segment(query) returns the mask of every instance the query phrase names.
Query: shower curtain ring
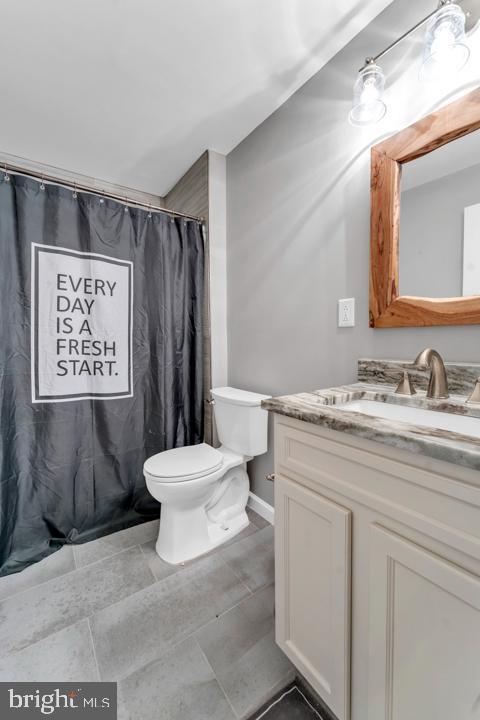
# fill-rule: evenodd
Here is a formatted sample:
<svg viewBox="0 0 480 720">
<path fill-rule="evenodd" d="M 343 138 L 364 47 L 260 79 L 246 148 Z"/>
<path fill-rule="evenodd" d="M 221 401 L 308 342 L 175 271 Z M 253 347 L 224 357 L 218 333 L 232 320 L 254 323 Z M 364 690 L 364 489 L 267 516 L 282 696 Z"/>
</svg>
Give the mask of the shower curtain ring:
<svg viewBox="0 0 480 720">
<path fill-rule="evenodd" d="M 72 196 L 73 199 L 77 199 L 77 193 L 76 182 L 74 182 L 74 188 Z"/>
<path fill-rule="evenodd" d="M 150 220 L 152 217 L 151 208 L 151 204 L 149 203 L 148 207 L 149 213 L 148 211 L 148 216 L 147 216 Z"/>
<path fill-rule="evenodd" d="M 105 191 L 103 191 L 102 196 L 99 201 L 99 203 L 103 205 L 105 201 Z"/>
<path fill-rule="evenodd" d="M 128 213 L 129 211 L 128 202 L 128 198 L 129 197 L 125 196 L 125 204 L 124 213 Z"/>
<path fill-rule="evenodd" d="M 10 183 L 10 177 L 7 170 L 7 166 L 5 162 L 4 165 L 4 181 L 8 183 L 9 181 Z"/>
<path fill-rule="evenodd" d="M 40 190 L 43 191 L 45 190 L 44 177 L 44 176 L 42 173 L 41 179 Z"/>
</svg>

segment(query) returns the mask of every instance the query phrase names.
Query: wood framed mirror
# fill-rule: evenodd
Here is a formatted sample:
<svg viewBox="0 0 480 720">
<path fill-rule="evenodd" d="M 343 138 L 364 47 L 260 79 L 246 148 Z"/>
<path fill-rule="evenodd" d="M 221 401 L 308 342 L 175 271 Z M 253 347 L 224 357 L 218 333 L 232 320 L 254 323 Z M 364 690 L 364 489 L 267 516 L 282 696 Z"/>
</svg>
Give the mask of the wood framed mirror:
<svg viewBox="0 0 480 720">
<path fill-rule="evenodd" d="M 471 248 L 479 248 L 479 260 L 466 263 L 466 238 L 452 240 L 451 244 L 443 247 L 435 244 L 451 221 L 442 220 L 442 214 L 447 203 L 431 195 L 433 184 L 428 187 L 430 195 L 425 195 L 426 181 L 410 190 L 411 196 L 416 202 L 416 223 L 408 243 L 400 236 L 401 216 L 404 229 L 413 225 L 404 221 L 402 203 L 402 172 L 407 170 L 406 164 L 425 157 L 424 166 L 416 175 L 426 177 L 424 170 L 427 165 L 437 174 L 441 174 L 439 159 L 431 154 L 454 141 L 469 136 L 463 143 L 460 154 L 464 165 L 470 163 L 480 174 L 480 133 L 469 135 L 480 129 L 480 87 L 458 100 L 431 114 L 372 148 L 371 153 L 371 245 L 370 254 L 369 325 L 374 328 L 411 327 L 442 325 L 480 324 L 480 182 L 470 180 L 466 186 L 469 206 L 472 227 L 479 241 L 470 241 Z M 457 275 L 459 258 L 463 264 L 463 288 L 472 288 L 465 278 L 467 264 L 471 276 L 474 271 L 473 294 L 458 292 L 458 278 L 444 284 L 455 291 L 443 298 L 437 291 L 423 294 L 423 284 L 429 286 L 449 269 Z M 403 277 L 407 283 L 407 274 L 400 266 L 401 244 L 403 254 L 407 253 L 407 245 L 412 246 L 410 261 L 405 267 L 416 272 L 415 294 L 401 294 Z M 440 223 L 436 230 L 430 230 L 421 210 L 429 205 L 422 198 L 428 197 L 430 210 L 427 216 L 428 221 Z M 452 175 L 448 199 L 457 195 L 460 175 Z M 461 219 L 458 206 L 452 222 L 457 230 L 464 221 L 463 208 Z M 436 192 L 440 192 L 439 178 L 435 175 L 427 182 L 436 183 Z M 444 166 L 452 167 L 451 150 L 449 146 L 450 156 L 444 158 Z M 465 144 L 479 143 L 477 152 Z M 442 262 L 447 268 L 436 268 L 434 261 Z M 456 257 L 449 258 L 450 249 Z"/>
</svg>

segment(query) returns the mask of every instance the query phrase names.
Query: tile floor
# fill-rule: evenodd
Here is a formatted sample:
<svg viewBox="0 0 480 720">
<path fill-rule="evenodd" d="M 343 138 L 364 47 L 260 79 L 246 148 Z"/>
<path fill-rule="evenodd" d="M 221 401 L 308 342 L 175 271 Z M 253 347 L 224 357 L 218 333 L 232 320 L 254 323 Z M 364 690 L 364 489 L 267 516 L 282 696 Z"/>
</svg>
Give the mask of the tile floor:
<svg viewBox="0 0 480 720">
<path fill-rule="evenodd" d="M 118 682 L 119 720 L 238 720 L 248 717 L 294 678 L 293 667 L 275 644 L 273 612 L 273 528 L 255 513 L 250 512 L 251 524 L 236 538 L 208 555 L 181 566 L 170 566 L 158 557 L 154 548 L 159 522 L 149 522 L 79 546 L 68 546 L 19 574 L 0 578 L 0 681 L 75 681 L 114 680 Z"/>
</svg>

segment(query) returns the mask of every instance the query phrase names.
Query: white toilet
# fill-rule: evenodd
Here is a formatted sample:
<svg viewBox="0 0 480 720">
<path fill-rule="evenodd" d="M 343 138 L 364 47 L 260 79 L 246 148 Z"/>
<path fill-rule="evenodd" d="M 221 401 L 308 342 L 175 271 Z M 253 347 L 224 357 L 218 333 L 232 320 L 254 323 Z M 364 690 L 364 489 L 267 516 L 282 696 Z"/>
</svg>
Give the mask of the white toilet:
<svg viewBox="0 0 480 720">
<path fill-rule="evenodd" d="M 250 523 L 245 510 L 249 491 L 249 481 L 246 469 L 246 462 L 256 456 L 265 453 L 267 449 L 267 426 L 268 414 L 260 405 L 268 396 L 229 387 L 222 387 L 211 390 L 217 429 L 221 447 L 216 449 L 204 443 L 197 445 L 168 450 L 150 457 L 144 464 L 144 474 L 149 492 L 162 504 L 160 526 L 156 549 L 159 556 L 166 561 L 173 564 L 184 562 L 205 553 L 228 540 L 246 527 Z"/>
</svg>

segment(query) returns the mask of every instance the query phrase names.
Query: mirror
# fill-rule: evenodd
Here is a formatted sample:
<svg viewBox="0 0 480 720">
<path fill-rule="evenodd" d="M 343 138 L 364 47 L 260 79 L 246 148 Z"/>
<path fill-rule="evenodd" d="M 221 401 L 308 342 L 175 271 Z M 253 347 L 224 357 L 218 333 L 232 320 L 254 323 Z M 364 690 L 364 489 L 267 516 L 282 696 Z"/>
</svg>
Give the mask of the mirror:
<svg viewBox="0 0 480 720">
<path fill-rule="evenodd" d="M 374 328 L 480 324 L 480 87 L 371 148 L 371 245 L 370 256 L 369 325 Z"/>
<path fill-rule="evenodd" d="M 438 298 L 480 295 L 480 131 L 476 130 L 402 166 L 400 205 L 399 294 Z"/>
</svg>

